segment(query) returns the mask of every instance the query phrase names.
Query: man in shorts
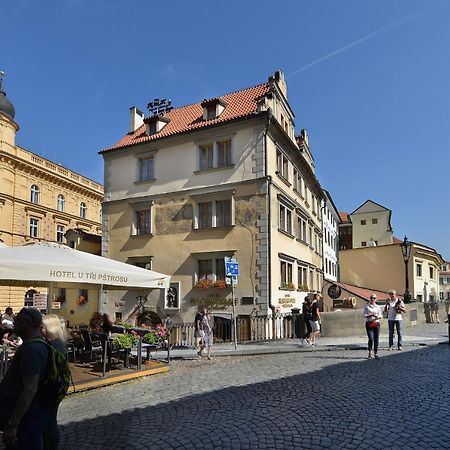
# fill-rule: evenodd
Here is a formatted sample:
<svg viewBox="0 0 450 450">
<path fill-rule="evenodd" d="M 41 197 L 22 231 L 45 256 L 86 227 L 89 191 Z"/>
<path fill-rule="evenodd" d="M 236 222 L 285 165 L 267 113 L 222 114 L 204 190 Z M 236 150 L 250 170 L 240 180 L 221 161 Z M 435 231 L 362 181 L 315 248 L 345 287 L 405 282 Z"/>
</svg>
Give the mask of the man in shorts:
<svg viewBox="0 0 450 450">
<path fill-rule="evenodd" d="M 204 332 L 202 326 L 203 319 L 206 312 L 206 308 L 200 307 L 198 312 L 195 317 L 194 323 L 195 329 L 194 333 L 195 343 L 195 348 L 199 348 L 197 354 L 200 358 L 202 355 L 202 351 L 203 351 L 205 347 L 204 342 Z"/>
<path fill-rule="evenodd" d="M 312 346 L 315 346 L 316 338 L 320 333 L 321 318 L 319 308 L 319 302 L 318 304 L 320 298 L 319 294 L 314 294 L 313 299 L 311 305 L 311 316 L 310 323 L 312 330 L 310 337 L 310 342 Z"/>
</svg>

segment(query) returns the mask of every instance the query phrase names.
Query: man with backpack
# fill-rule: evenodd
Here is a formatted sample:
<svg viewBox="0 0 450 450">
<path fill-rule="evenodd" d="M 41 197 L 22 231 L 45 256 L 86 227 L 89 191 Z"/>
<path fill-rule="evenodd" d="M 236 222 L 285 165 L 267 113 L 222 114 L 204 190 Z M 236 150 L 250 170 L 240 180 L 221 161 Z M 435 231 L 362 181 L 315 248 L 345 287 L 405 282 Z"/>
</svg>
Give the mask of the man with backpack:
<svg viewBox="0 0 450 450">
<path fill-rule="evenodd" d="M 62 367 L 55 349 L 49 346 L 41 335 L 42 314 L 36 308 L 23 307 L 14 319 L 14 332 L 23 339 L 23 344 L 17 349 L 8 369 L 0 384 L 0 428 L 3 432 L 3 441 L 7 449 L 39 450 L 43 449 L 43 439 L 44 429 L 48 421 L 50 412 L 60 398 L 56 399 L 59 391 L 67 391 L 67 387 L 61 385 L 60 375 Z"/>
<path fill-rule="evenodd" d="M 385 304 L 384 311 L 385 315 L 387 315 L 388 323 L 389 340 L 389 344 L 388 351 L 392 351 L 393 347 L 394 339 L 394 328 L 396 328 L 397 334 L 397 347 L 400 352 L 402 349 L 402 329 L 403 327 L 402 314 L 406 312 L 405 305 L 401 299 L 397 298 L 395 289 L 391 289 L 389 292 L 389 299 L 387 299 Z"/>
</svg>

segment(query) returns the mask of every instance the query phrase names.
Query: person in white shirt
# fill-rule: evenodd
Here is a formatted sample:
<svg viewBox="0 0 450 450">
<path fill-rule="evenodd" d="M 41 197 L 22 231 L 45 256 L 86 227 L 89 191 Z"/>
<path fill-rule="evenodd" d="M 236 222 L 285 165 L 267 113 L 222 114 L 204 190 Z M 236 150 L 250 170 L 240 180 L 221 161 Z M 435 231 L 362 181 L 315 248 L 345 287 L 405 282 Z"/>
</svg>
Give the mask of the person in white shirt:
<svg viewBox="0 0 450 450">
<path fill-rule="evenodd" d="M 397 298 L 395 290 L 391 289 L 389 293 L 390 298 L 386 300 L 386 303 L 384 308 L 384 312 L 387 313 L 388 322 L 389 338 L 389 346 L 388 351 L 391 351 L 393 347 L 394 335 L 394 328 L 396 328 L 397 334 L 397 347 L 400 352 L 402 349 L 402 327 L 403 329 L 402 314 L 406 312 L 404 302 Z"/>
<path fill-rule="evenodd" d="M 368 358 L 371 359 L 373 355 L 377 359 L 379 358 L 377 353 L 378 353 L 379 338 L 380 328 L 380 320 L 382 316 L 380 307 L 376 303 L 377 296 L 373 292 L 370 297 L 370 301 L 364 308 L 365 325 L 368 338 Z"/>
</svg>

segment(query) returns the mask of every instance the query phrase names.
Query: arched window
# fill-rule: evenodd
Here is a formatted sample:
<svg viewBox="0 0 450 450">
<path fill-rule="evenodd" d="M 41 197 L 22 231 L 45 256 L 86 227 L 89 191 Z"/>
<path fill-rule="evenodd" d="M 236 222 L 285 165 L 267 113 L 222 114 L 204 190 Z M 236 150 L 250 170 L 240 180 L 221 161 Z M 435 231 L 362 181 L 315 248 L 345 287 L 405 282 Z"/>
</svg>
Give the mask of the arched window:
<svg viewBox="0 0 450 450">
<path fill-rule="evenodd" d="M 57 198 L 57 210 L 63 212 L 64 212 L 65 206 L 65 199 L 63 195 L 61 194 L 59 194 Z"/>
<path fill-rule="evenodd" d="M 32 203 L 38 204 L 39 202 L 40 189 L 39 188 L 37 185 L 32 185 L 31 188 L 31 197 L 30 199 Z"/>
<path fill-rule="evenodd" d="M 80 207 L 80 217 L 84 219 L 86 219 L 87 215 L 87 207 L 85 203 L 83 202 L 81 202 Z"/>
</svg>

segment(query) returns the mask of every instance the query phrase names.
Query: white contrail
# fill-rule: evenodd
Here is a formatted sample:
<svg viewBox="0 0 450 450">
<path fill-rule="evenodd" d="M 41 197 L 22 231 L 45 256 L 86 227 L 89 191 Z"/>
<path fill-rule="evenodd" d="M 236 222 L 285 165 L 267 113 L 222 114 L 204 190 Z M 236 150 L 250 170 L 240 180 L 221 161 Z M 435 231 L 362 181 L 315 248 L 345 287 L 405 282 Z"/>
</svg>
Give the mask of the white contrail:
<svg viewBox="0 0 450 450">
<path fill-rule="evenodd" d="M 427 9 L 410 15 L 404 18 L 391 23 L 361 38 L 319 58 L 289 74 L 286 78 L 291 78 L 296 75 L 303 71 L 308 69 L 336 55 L 341 53 L 366 41 L 380 34 L 404 24 L 411 21 L 424 14 L 429 10 Z"/>
</svg>

